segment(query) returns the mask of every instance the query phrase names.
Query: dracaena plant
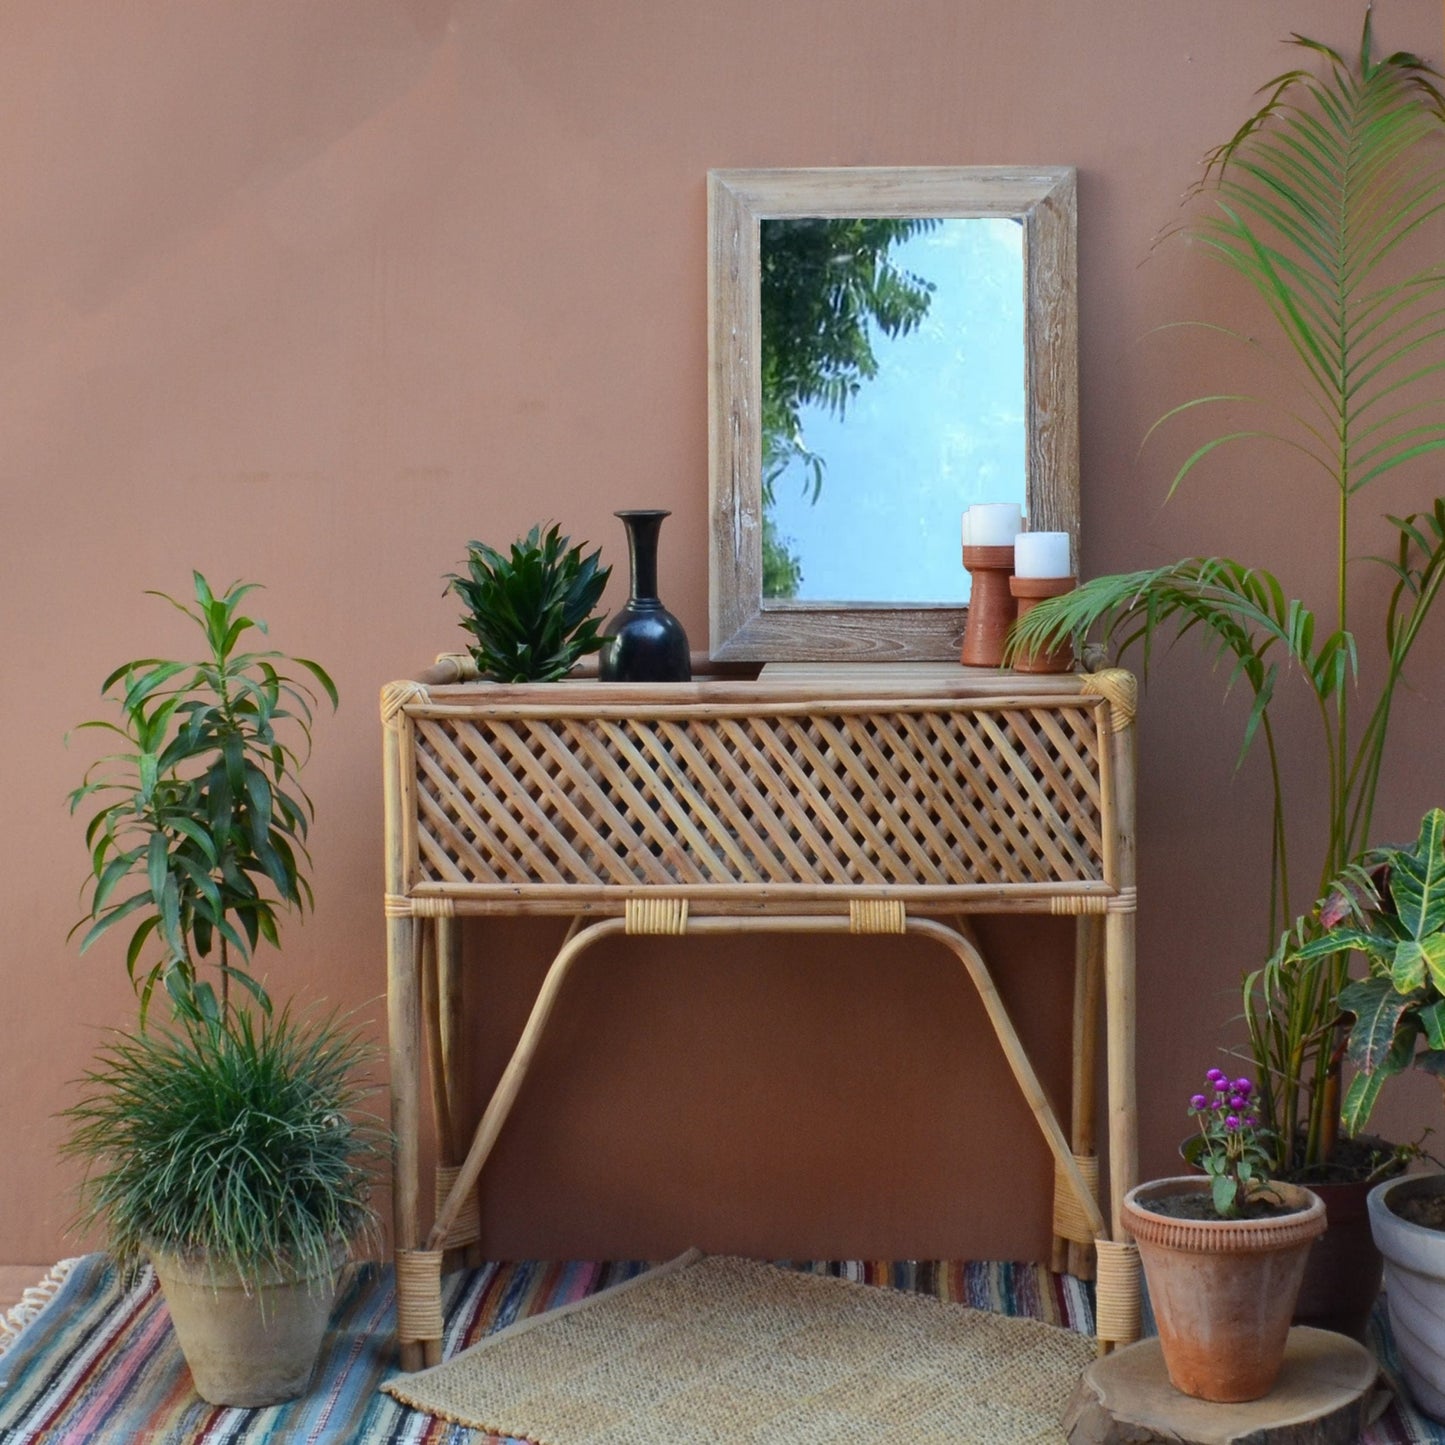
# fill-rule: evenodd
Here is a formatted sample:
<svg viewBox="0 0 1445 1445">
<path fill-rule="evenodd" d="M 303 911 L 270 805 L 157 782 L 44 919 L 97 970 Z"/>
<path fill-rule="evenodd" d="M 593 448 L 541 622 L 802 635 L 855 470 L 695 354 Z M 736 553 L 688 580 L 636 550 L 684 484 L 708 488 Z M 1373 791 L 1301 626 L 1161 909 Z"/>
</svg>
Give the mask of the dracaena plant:
<svg viewBox="0 0 1445 1445">
<path fill-rule="evenodd" d="M 1165 567 L 1091 579 L 1073 593 L 1038 604 L 1015 629 L 1014 648 L 1042 649 L 1096 629 L 1121 652 L 1137 645 L 1146 668 L 1155 639 L 1194 632 L 1231 684 L 1243 681 L 1252 696 L 1243 747 L 1263 743 L 1273 790 L 1268 940 L 1275 941 L 1292 918 L 1290 878 L 1302 863 L 1324 886 L 1368 840 L 1396 689 L 1445 576 L 1445 500 L 1382 521 L 1394 537 L 1386 556 L 1357 558 L 1357 509 L 1371 484 L 1445 445 L 1445 405 L 1438 379 L 1445 362 L 1445 272 L 1435 248 L 1417 257 L 1423 227 L 1437 223 L 1445 204 L 1445 102 L 1430 66 L 1407 52 L 1375 57 L 1369 11 L 1357 60 L 1296 34 L 1306 62 L 1264 86 L 1265 103 L 1210 157 L 1193 202 L 1206 210 L 1184 231 L 1253 290 L 1273 320 L 1265 339 L 1213 325 L 1252 349 L 1272 345 L 1282 384 L 1266 398 L 1216 392 L 1184 402 L 1159 420 L 1225 405 L 1250 419 L 1199 445 L 1176 471 L 1170 493 L 1207 458 L 1262 437 L 1285 443 L 1322 484 L 1318 538 L 1305 522 L 1296 534 L 1321 547 L 1330 531 L 1336 583 L 1323 609 L 1288 594 L 1272 570 L 1226 557 L 1189 558 Z M 1332 1158 L 1337 1142 L 1344 1032 L 1339 1000 L 1349 976 L 1345 953 L 1276 960 L 1246 978 L 1245 1001 L 1264 1123 L 1274 1132 L 1277 1172 L 1316 1178 Z M 1304 680 L 1326 759 L 1326 827 L 1309 838 L 1307 861 L 1288 822 L 1279 764 L 1276 688 L 1286 672 Z M 1386 574 L 1387 601 L 1361 633 L 1351 581 L 1367 567 Z M 1357 690 L 1361 637 L 1383 639 L 1372 696 Z"/>
<path fill-rule="evenodd" d="M 91 862 L 86 913 L 73 932 L 84 929 L 81 952 L 118 927 L 129 926 L 126 968 L 140 995 L 142 1026 L 158 984 L 183 1016 L 225 1019 L 233 981 L 270 1007 L 265 989 L 249 970 L 257 942 L 277 943 L 279 912 L 312 905 L 305 840 L 313 807 L 297 776 L 309 749 L 317 688 L 336 706 L 336 688 L 323 667 L 252 643 L 267 625 L 244 614 L 243 601 L 256 585 L 236 583 L 219 596 L 196 571 L 193 606 L 156 592 L 195 624 L 205 639 L 206 654 L 195 662 L 149 657 L 124 663 L 107 676 L 100 691 L 115 701 L 119 717 L 80 724 L 120 738 L 120 748 L 94 762 L 69 798 L 72 814 L 92 800 L 102 803 L 85 827 Z M 204 963 L 214 963 L 220 993 L 201 972 Z"/>
<path fill-rule="evenodd" d="M 536 525 L 505 554 L 477 540 L 468 543 L 468 575 L 448 574 L 448 589 L 461 597 L 469 612 L 460 625 L 474 636 L 471 654 L 481 674 L 503 682 L 548 681 L 562 678 L 583 657 L 601 649 L 600 619 L 593 615 L 612 571 L 600 565 L 600 550 L 588 556 L 554 525 L 544 534 Z"/>
</svg>

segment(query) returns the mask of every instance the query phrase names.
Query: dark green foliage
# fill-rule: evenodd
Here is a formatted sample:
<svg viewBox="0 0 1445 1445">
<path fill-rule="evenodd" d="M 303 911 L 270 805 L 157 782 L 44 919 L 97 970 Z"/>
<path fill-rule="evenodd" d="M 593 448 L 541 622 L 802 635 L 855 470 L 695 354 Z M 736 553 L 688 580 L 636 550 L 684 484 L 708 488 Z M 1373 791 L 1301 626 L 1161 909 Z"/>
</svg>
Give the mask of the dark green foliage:
<svg viewBox="0 0 1445 1445">
<path fill-rule="evenodd" d="M 355 1112 L 372 1088 L 357 1082 L 357 1071 L 372 1055 L 359 1036 L 328 1018 L 315 1023 L 296 1022 L 288 1011 L 257 1017 L 239 1008 L 226 1021 L 184 1018 L 175 1029 L 157 1029 L 119 1038 L 99 1054 L 95 1067 L 82 1078 L 83 1098 L 64 1113 L 73 1128 L 64 1149 L 89 1167 L 82 1191 L 82 1221 L 104 1223 L 114 1252 L 123 1264 L 133 1264 L 148 1245 L 179 1253 L 205 1251 L 230 1265 L 252 1286 L 269 1267 L 301 1274 L 327 1274 L 334 1250 L 374 1225 L 369 1200 L 372 1164 L 383 1154 L 386 1135 L 376 1120 Z"/>
<path fill-rule="evenodd" d="M 931 302 L 932 284 L 893 265 L 887 252 L 894 243 L 940 223 L 928 218 L 763 219 L 760 255 L 762 442 L 764 500 L 770 500 L 773 481 L 792 458 L 800 459 L 809 471 L 814 500 L 821 488 L 824 461 L 806 447 L 798 411 L 804 403 L 819 403 L 840 417 L 864 380 L 876 375 L 877 365 L 870 341 L 871 326 L 890 337 L 908 333 L 922 321 Z"/>
<path fill-rule="evenodd" d="M 1345 987 L 1338 996 L 1341 1009 L 1355 1017 L 1348 1041 L 1349 1058 L 1357 1071 L 1343 1100 L 1343 1123 L 1351 1133 L 1365 1127 L 1385 1080 L 1412 1065 L 1445 1075 L 1445 811 L 1433 808 L 1424 816 L 1414 845 L 1376 847 L 1355 858 L 1320 901 L 1307 927 L 1287 936 L 1281 946 L 1281 966 L 1307 967 L 1351 949 L 1364 955 L 1370 975 Z"/>
<path fill-rule="evenodd" d="M 273 650 L 242 650 L 249 632 L 266 633 L 266 625 L 243 614 L 240 604 L 256 584 L 235 584 L 219 597 L 196 571 L 194 608 L 156 592 L 194 622 L 203 634 L 210 654 L 198 662 L 145 658 L 122 664 L 103 681 L 102 694 L 117 688 L 121 723 L 101 720 L 80 725 L 118 735 L 125 747 L 93 764 L 69 798 L 72 814 L 93 795 L 109 800 L 88 821 L 85 838 L 91 855 L 90 898 L 81 952 L 123 920 L 131 921 L 126 967 L 140 993 L 142 1025 L 156 984 L 163 982 L 178 1010 L 214 1017 L 225 1010 L 230 982 L 238 982 L 269 1008 L 265 992 L 244 966 L 260 938 L 276 944 L 278 909 L 309 907 L 312 892 L 301 868 L 310 861 L 304 845 L 313 805 L 296 778 L 311 741 L 313 689 L 290 674 L 301 668 L 336 706 L 335 684 L 317 663 Z M 197 977 L 197 965 L 216 949 L 223 999 Z M 160 945 L 159 961 L 140 972 L 146 944 Z"/>
<path fill-rule="evenodd" d="M 1211 157 L 1197 194 L 1214 200 L 1213 210 L 1187 229 L 1193 238 L 1248 283 L 1273 320 L 1264 337 L 1210 325 L 1256 351 L 1271 342 L 1278 348 L 1282 384 L 1266 399 L 1223 392 L 1187 400 L 1160 420 L 1223 404 L 1262 411 L 1261 425 L 1238 425 L 1194 448 L 1176 471 L 1170 492 L 1215 450 L 1257 437 L 1288 445 L 1321 478 L 1328 541 L 1301 531 L 1306 544 L 1332 547 L 1336 584 L 1324 610 L 1287 597 L 1272 572 L 1225 559 L 1191 559 L 1152 571 L 1095 579 L 1075 593 L 1044 601 L 1015 629 L 1009 648 L 1043 649 L 1095 626 L 1121 650 L 1140 642 L 1146 662 L 1155 637 L 1194 631 L 1253 694 L 1244 741 L 1265 740 L 1274 796 L 1269 932 L 1272 941 L 1290 920 L 1291 858 L 1272 705 L 1280 675 L 1293 669 L 1312 694 L 1326 761 L 1324 837 L 1312 838 L 1320 890 L 1368 840 L 1395 692 L 1445 575 L 1445 499 L 1409 517 L 1384 517 L 1393 534 L 1389 557 L 1354 558 L 1355 503 L 1364 489 L 1396 468 L 1445 448 L 1445 268 L 1426 241 L 1445 210 L 1445 101 L 1427 64 L 1406 52 L 1375 58 L 1368 10 L 1357 64 L 1311 39 L 1293 39 L 1325 73 L 1293 69 L 1266 85 L 1267 102 Z M 1333 1151 L 1341 1105 L 1340 999 L 1348 980 L 1346 953 L 1278 956 L 1245 979 L 1244 997 L 1264 1115 L 1278 1142 L 1277 1171 L 1328 1164 Z M 1366 565 L 1386 572 L 1384 627 L 1363 632 L 1353 625 L 1351 585 Z M 1373 700 L 1357 688 L 1357 637 L 1384 636 Z M 1361 704 L 1370 710 L 1363 729 L 1351 714 Z"/>
<path fill-rule="evenodd" d="M 471 614 L 459 624 L 477 639 L 470 652 L 483 675 L 504 682 L 549 681 L 563 677 L 579 659 L 601 648 L 600 619 L 593 616 L 612 569 L 600 566 L 600 550 L 587 557 L 553 526 L 544 535 L 536 525 L 504 555 L 477 540 L 468 543 L 468 577 L 448 574 L 448 589 L 462 598 Z"/>
<path fill-rule="evenodd" d="M 789 548 L 785 539 L 780 536 L 771 516 L 765 513 L 763 517 L 762 536 L 762 557 L 763 571 L 762 594 L 765 598 L 795 598 L 803 576 L 801 560 Z"/>
</svg>

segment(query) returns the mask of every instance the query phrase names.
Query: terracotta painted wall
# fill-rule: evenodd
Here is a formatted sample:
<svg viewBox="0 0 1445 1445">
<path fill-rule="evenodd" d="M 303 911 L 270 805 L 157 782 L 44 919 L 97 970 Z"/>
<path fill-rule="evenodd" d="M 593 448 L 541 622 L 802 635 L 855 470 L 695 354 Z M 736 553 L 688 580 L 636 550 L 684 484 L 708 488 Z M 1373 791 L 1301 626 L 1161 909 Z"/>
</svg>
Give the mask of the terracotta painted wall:
<svg viewBox="0 0 1445 1445">
<path fill-rule="evenodd" d="M 1232 132 L 1257 85 L 1289 61 L 1278 40 L 1297 27 L 1341 46 L 1355 42 L 1361 0 L 1008 0 L 731 0 L 711 6 L 666 0 L 278 0 L 245 6 L 9 4 L 0 47 L 0 523 L 7 699 L 0 713 L 5 1010 L 0 1018 L 0 1260 L 37 1262 L 84 1246 L 63 1234 L 75 1170 L 56 1161 L 57 1110 L 103 1032 L 135 1014 L 116 948 L 79 959 L 64 937 L 76 914 L 84 844 L 62 801 L 90 753 L 64 730 L 96 712 L 99 679 L 120 659 L 187 646 L 179 621 L 144 589 L 185 590 L 191 568 L 267 583 L 261 607 L 279 644 L 332 666 L 344 705 L 320 724 L 313 767 L 317 911 L 266 964 L 273 991 L 331 998 L 380 1022 L 383 989 L 377 689 L 461 640 L 440 582 L 474 535 L 502 543 L 544 517 L 623 556 L 615 506 L 667 505 L 662 591 L 699 642 L 706 638 L 705 200 L 708 167 L 1041 162 L 1079 166 L 1084 559 L 1090 573 L 1222 550 L 1274 564 L 1292 587 L 1322 595 L 1330 572 L 1328 498 L 1278 450 L 1223 456 L 1166 508 L 1162 496 L 1186 439 L 1139 443 L 1152 420 L 1185 396 L 1231 383 L 1230 355 L 1151 328 L 1173 319 L 1239 316 L 1237 292 L 1197 254 L 1175 245 L 1144 264 L 1208 147 Z M 688 1243 L 768 1254 L 1032 1255 L 1045 1247 L 1047 1166 L 972 1003 L 934 954 L 860 944 L 779 951 L 748 945 L 599 951 L 583 969 L 498 1157 L 485 1209 L 496 1254 L 660 1254 Z M 1168 1168 L 1186 1094 L 1231 1028 L 1238 972 L 1259 957 L 1266 815 L 1258 760 L 1232 774 L 1241 709 L 1187 646 L 1158 664 L 1141 716 L 1140 1049 L 1144 1169 Z M 1445 643 L 1435 629 L 1403 706 L 1380 831 L 1398 834 L 1445 792 L 1438 722 Z M 999 933 L 1008 996 L 1061 1088 L 1067 1032 L 1066 931 L 1044 922 Z M 479 1079 L 495 1076 L 551 934 L 514 925 L 476 937 Z M 1382 40 L 1441 59 L 1441 12 L 1434 0 L 1380 0 Z M 1430 466 L 1394 481 L 1381 509 L 1422 505 L 1439 485 Z M 1438 1105 L 1413 1083 L 1390 1106 L 1399 1129 L 1432 1117 Z M 1312 788 L 1320 760 L 1290 750 L 1290 785 Z"/>
</svg>

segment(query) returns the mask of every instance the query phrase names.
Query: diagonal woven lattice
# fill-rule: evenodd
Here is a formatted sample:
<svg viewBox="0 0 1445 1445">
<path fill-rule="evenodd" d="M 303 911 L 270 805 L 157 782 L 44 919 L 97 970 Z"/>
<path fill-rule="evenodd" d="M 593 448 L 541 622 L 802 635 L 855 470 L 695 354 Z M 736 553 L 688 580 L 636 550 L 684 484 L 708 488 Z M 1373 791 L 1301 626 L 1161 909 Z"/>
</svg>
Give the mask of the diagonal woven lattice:
<svg viewBox="0 0 1445 1445">
<path fill-rule="evenodd" d="M 417 882 L 524 891 L 529 887 L 805 885 L 846 890 L 868 887 L 1096 883 L 1104 877 L 1099 774 L 1104 747 L 1096 705 L 1061 706 L 1055 699 L 1047 707 L 890 703 L 886 710 L 765 711 L 754 706 L 646 716 L 540 715 L 535 710 L 413 716 L 416 757 L 415 877 Z"/>
</svg>

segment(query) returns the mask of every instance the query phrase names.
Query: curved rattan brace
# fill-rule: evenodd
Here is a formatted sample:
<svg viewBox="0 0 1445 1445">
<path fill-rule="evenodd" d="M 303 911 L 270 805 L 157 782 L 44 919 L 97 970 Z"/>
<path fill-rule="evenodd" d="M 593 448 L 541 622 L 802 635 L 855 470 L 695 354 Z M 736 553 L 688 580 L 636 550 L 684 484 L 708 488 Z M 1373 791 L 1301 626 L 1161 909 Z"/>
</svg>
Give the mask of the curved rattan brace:
<svg viewBox="0 0 1445 1445">
<path fill-rule="evenodd" d="M 854 934 L 901 934 L 906 932 L 906 914 L 904 904 L 897 899 L 852 899 L 849 903 L 850 932 Z"/>
<path fill-rule="evenodd" d="M 1128 1343 L 1140 1338 L 1140 1270 L 1138 1249 L 1134 1244 L 1098 1239 L 1096 1243 L 1098 1266 L 1096 1292 L 1096 1335 L 1101 1343 Z"/>
<path fill-rule="evenodd" d="M 630 935 L 681 935 L 686 933 L 688 918 L 688 900 L 684 898 L 641 896 L 628 898 L 624 906 L 625 932 Z"/>
<path fill-rule="evenodd" d="M 1052 1230 L 1056 1237 L 1087 1245 L 1095 1243 L 1095 1233 L 1083 1206 L 1076 1195 L 1072 1181 L 1062 1170 L 1055 1167 Z M 1076 1153 L 1072 1156 L 1081 1176 L 1090 1189 L 1090 1196 L 1097 1209 L 1099 1178 L 1099 1163 L 1096 1155 L 1082 1155 Z"/>
<path fill-rule="evenodd" d="M 976 942 L 933 919 L 911 919 L 907 931 L 936 939 L 958 957 L 979 997 L 1007 1063 L 1054 1158 L 1056 1169 L 1068 1177 L 1073 1194 L 1088 1222 L 1091 1240 L 1106 1238 L 1109 1231 L 1102 1214 L 1082 1174 L 1009 1015 Z"/>
<path fill-rule="evenodd" d="M 396 1257 L 396 1299 L 398 1340 L 402 1343 L 441 1341 L 444 1330 L 441 1296 L 442 1250 L 399 1250 Z"/>
<path fill-rule="evenodd" d="M 461 1247 L 477 1242 L 481 1236 L 480 1208 L 476 1188 L 472 1187 L 464 1196 L 446 1237 L 445 1248 Z M 435 1199 L 438 1211 L 445 1205 L 461 1174 L 461 1166 L 437 1164 L 436 1169 Z"/>
<path fill-rule="evenodd" d="M 595 921 L 569 933 L 545 975 L 522 1034 L 477 1127 L 451 1195 L 441 1206 L 426 1242 L 430 1250 L 439 1250 L 446 1242 L 463 1205 L 456 1189 L 473 1192 L 481 1171 L 510 1112 L 528 1070 L 557 997 L 575 959 L 593 943 L 606 936 L 625 930 L 624 920 L 611 918 Z"/>
<path fill-rule="evenodd" d="M 1113 731 L 1122 732 L 1133 724 L 1137 709 L 1137 680 L 1133 674 L 1123 669 L 1106 669 L 1081 677 L 1082 689 L 1085 694 L 1104 697 L 1111 705 L 1111 726 Z"/>
</svg>

